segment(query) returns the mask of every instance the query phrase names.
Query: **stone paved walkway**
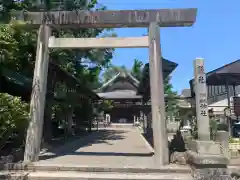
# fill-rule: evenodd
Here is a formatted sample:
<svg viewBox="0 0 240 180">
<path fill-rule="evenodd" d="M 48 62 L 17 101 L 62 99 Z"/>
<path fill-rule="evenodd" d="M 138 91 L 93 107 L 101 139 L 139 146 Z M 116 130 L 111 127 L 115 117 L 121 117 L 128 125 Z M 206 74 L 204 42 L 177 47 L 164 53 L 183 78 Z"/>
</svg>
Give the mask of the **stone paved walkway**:
<svg viewBox="0 0 240 180">
<path fill-rule="evenodd" d="M 140 134 L 139 130 L 134 128 L 107 128 L 94 132 L 88 136 L 80 139 L 73 142 L 64 144 L 63 146 L 55 150 L 50 153 L 46 153 L 42 156 L 42 160 L 38 162 L 42 165 L 47 164 L 67 164 L 82 166 L 86 165 L 89 166 L 114 167 L 153 167 L 153 162 L 152 151 L 147 145 L 143 138 Z"/>
</svg>

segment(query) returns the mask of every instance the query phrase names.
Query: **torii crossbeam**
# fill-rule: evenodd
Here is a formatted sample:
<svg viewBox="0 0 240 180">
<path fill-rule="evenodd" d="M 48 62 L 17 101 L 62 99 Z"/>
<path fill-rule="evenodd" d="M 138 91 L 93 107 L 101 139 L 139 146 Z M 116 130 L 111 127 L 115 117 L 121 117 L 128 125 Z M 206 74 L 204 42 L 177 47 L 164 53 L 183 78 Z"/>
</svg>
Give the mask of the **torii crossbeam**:
<svg viewBox="0 0 240 180">
<path fill-rule="evenodd" d="M 191 8 L 189 9 L 166 9 L 144 10 L 132 10 L 110 11 L 100 11 L 96 12 L 82 11 L 61 11 L 39 12 L 12 12 L 12 16 L 19 20 L 23 20 L 27 21 L 32 25 L 39 25 L 46 24 L 52 26 L 57 26 L 61 25 L 61 27 L 66 26 L 74 26 L 84 28 L 94 28 L 98 27 L 105 28 L 113 27 L 111 28 L 122 27 L 148 27 L 150 22 L 156 22 L 162 27 L 170 27 L 191 26 L 195 22 L 197 9 Z"/>
</svg>

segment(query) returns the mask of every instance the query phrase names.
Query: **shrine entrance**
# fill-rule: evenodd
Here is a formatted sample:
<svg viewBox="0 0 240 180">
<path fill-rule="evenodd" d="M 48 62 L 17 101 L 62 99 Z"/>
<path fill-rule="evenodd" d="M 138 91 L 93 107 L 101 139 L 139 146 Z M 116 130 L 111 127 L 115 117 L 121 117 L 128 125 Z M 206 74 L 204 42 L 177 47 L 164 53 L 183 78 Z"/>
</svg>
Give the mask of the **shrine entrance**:
<svg viewBox="0 0 240 180">
<path fill-rule="evenodd" d="M 47 80 L 49 59 L 49 49 L 54 48 L 76 48 L 80 49 L 93 48 L 149 48 L 150 79 L 151 93 L 151 105 L 152 117 L 155 160 L 156 166 L 160 166 L 168 163 L 168 149 L 165 116 L 164 90 L 162 72 L 162 65 L 160 43 L 160 31 L 159 27 L 171 27 L 190 26 L 195 22 L 197 9 L 161 9 L 159 10 L 134 10 L 112 11 L 86 12 L 88 11 L 70 11 L 36 12 L 15 12 L 13 15 L 16 20 L 23 20 L 30 23 L 23 25 L 34 28 L 39 27 L 35 67 L 32 94 L 30 106 L 30 121 L 26 141 L 24 160 L 26 162 L 31 162 L 38 161 L 43 127 L 43 120 Z M 117 38 L 56 38 L 51 35 L 51 27 L 55 27 L 68 28 L 109 28 L 132 27 L 148 27 L 149 32 L 148 36 L 139 37 Z"/>
</svg>

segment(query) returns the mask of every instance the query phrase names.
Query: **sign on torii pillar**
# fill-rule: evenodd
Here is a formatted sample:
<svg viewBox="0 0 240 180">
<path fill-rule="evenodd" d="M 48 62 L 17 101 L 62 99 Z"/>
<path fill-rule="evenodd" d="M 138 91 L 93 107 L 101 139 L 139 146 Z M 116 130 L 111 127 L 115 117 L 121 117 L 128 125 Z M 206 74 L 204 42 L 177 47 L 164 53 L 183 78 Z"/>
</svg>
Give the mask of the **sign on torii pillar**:
<svg viewBox="0 0 240 180">
<path fill-rule="evenodd" d="M 39 28 L 38 40 L 33 86 L 30 108 L 31 119 L 27 134 L 24 161 L 29 162 L 37 161 L 39 155 L 42 133 L 43 120 L 47 80 L 48 58 L 49 39 L 51 35 L 51 27 L 56 27 L 61 26 L 61 28 L 65 27 L 90 28 L 106 28 L 129 27 L 149 27 L 149 33 L 147 44 L 149 48 L 150 77 L 151 93 L 151 102 L 153 129 L 155 158 L 156 165 L 160 166 L 168 163 L 168 141 L 166 129 L 164 97 L 164 88 L 162 70 L 162 65 L 160 43 L 160 32 L 159 27 L 171 27 L 192 26 L 196 19 L 197 9 L 159 9 L 155 10 L 133 10 L 111 11 L 101 11 L 97 12 L 81 11 L 61 11 L 39 12 L 15 12 L 11 14 L 16 20 L 24 20 L 27 22 L 26 26 L 33 28 Z M 139 40 L 143 46 L 146 44 L 143 38 Z M 118 39 L 118 44 L 121 44 L 121 40 Z M 134 43 L 130 43 L 129 47 L 133 46 Z M 116 47 L 122 47 L 124 46 L 118 45 Z"/>
</svg>

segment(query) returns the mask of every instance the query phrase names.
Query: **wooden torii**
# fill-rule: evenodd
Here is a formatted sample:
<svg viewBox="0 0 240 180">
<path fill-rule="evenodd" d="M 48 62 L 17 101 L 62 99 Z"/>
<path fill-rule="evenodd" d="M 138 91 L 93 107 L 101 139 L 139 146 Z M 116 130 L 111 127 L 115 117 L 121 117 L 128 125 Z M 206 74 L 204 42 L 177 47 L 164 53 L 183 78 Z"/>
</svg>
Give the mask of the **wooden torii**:
<svg viewBox="0 0 240 180">
<path fill-rule="evenodd" d="M 38 12 L 15 12 L 11 15 L 18 20 L 23 20 L 28 23 L 23 26 L 28 26 L 32 28 L 39 28 L 38 35 L 36 58 L 30 110 L 31 117 L 27 133 L 24 160 L 26 162 L 31 162 L 38 161 L 42 134 L 45 99 L 49 59 L 49 48 L 123 48 L 135 48 L 133 47 L 149 48 L 150 79 L 151 91 L 151 98 L 152 122 L 155 157 L 156 166 L 160 166 L 168 164 L 168 142 L 166 127 L 164 97 L 164 91 L 160 42 L 160 27 L 171 27 L 192 26 L 196 19 L 197 9 L 167 9 L 145 10 L 101 11 L 97 12 L 83 11 L 60 11 Z M 56 38 L 51 36 L 51 27 L 62 27 L 91 28 L 109 28 L 132 27 L 148 27 L 149 33 L 147 37 L 121 38 Z"/>
</svg>

